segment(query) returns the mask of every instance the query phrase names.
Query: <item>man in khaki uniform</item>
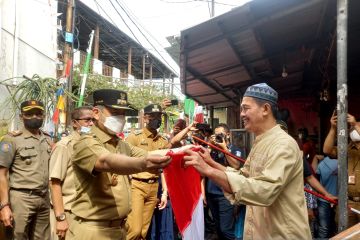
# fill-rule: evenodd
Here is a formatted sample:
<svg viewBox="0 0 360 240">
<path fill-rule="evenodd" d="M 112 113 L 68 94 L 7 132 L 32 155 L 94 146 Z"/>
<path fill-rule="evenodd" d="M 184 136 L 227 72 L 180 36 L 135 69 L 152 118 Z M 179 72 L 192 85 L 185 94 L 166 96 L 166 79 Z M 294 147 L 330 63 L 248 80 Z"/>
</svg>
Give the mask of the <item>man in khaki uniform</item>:
<svg viewBox="0 0 360 240">
<path fill-rule="evenodd" d="M 351 141 L 348 146 L 348 207 L 360 209 L 360 122 L 357 122 L 354 116 L 348 113 L 347 120 L 350 127 L 349 132 L 350 137 Z M 323 148 L 323 152 L 328 155 L 334 158 L 337 158 L 337 152 L 338 154 L 337 146 L 335 146 L 335 142 L 337 130 L 337 116 L 335 110 L 330 120 L 331 127 L 327 136 L 324 142 Z M 348 228 L 360 222 L 360 218 L 359 214 L 355 213 L 348 209 Z"/>
<path fill-rule="evenodd" d="M 73 148 L 74 142 L 80 138 L 80 134 L 88 132 L 93 124 L 93 116 L 92 107 L 85 106 L 74 109 L 71 114 L 73 132 L 68 136 L 63 138 L 58 142 L 56 144 L 52 151 L 50 161 L 50 173 L 49 175 L 52 204 L 53 208 L 50 212 L 51 238 L 54 239 L 60 238 L 64 238 L 69 227 L 70 219 L 71 206 L 75 196 L 75 190 L 73 176 L 73 171 L 71 157 L 72 159 Z"/>
<path fill-rule="evenodd" d="M 22 102 L 20 117 L 24 124 L 24 128 L 19 132 L 12 132 L 5 136 L 0 142 L 0 205 L 1 219 L 4 225 L 8 229 L 12 227 L 15 239 L 38 239 L 45 240 L 50 239 L 49 217 L 50 201 L 49 203 L 48 184 L 49 172 L 48 170 L 51 147 L 51 138 L 39 129 L 43 125 L 44 113 L 44 106 L 41 102 L 34 100 Z M 7 177 L 9 171 L 9 182 Z"/>
<path fill-rule="evenodd" d="M 159 208 L 161 210 L 166 207 L 167 201 L 167 189 L 165 179 L 163 175 L 164 174 L 147 172 L 140 172 L 142 173 L 133 174 L 131 183 L 132 205 L 132 210 L 127 218 L 128 225 L 127 240 L 140 239 L 145 239 L 151 220 L 152 216 L 158 200 L 157 195 L 159 186 L 158 181 L 159 177 L 161 177 L 162 185 L 162 193 Z M 162 116 L 163 112 L 161 106 L 157 104 L 150 104 L 144 108 L 144 122 L 147 126 L 142 129 L 130 134 L 126 140 L 130 144 L 141 148 L 147 151 L 170 148 L 171 146 L 166 138 L 157 133 L 157 129 L 161 126 Z"/>
<path fill-rule="evenodd" d="M 72 207 L 71 217 L 72 221 L 67 234 L 68 239 L 100 240 L 105 239 L 126 239 L 126 231 L 125 226 L 126 218 L 131 209 L 131 194 L 128 174 L 145 171 L 156 171 L 168 165 L 170 161 L 169 157 L 159 155 L 165 153 L 160 151 L 148 153 L 123 141 L 116 135 L 122 132 L 125 122 L 125 117 L 126 111 L 132 110 L 127 100 L 127 95 L 124 91 L 109 89 L 95 90 L 93 95 L 94 103 L 93 113 L 94 113 L 95 124 L 91 129 L 91 133 L 82 135 L 74 145 L 73 161 L 74 179 L 76 194 Z"/>
</svg>

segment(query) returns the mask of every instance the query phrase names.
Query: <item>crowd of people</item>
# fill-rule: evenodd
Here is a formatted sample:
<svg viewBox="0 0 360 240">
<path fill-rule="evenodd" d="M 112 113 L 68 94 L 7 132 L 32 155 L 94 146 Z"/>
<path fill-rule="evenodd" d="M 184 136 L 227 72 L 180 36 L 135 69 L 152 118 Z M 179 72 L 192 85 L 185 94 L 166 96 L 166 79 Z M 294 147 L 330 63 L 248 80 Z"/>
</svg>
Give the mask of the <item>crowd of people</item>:
<svg viewBox="0 0 360 240">
<path fill-rule="evenodd" d="M 241 119 L 246 130 L 255 135 L 255 140 L 244 164 L 237 158 L 245 156 L 241 149 L 232 144 L 230 129 L 226 124 L 219 124 L 212 130 L 208 124 L 188 123 L 181 119 L 176 122 L 171 133 L 167 135 L 159 132 L 165 108 L 171 104 L 167 99 L 161 103 L 147 105 L 143 110 L 145 127 L 129 134 L 124 140 L 121 136 L 125 123 L 125 116 L 134 110 L 128 102 L 127 93 L 119 90 L 101 89 L 93 92 L 94 105 L 74 109 L 71 115 L 72 132 L 54 144 L 48 134 L 41 130 L 44 119 L 45 107 L 41 101 L 31 100 L 22 102 L 20 118 L 25 126 L 22 130 L 8 133 L 0 139 L 0 215 L 2 223 L 3 236 L 8 239 L 181 239 L 173 214 L 165 178 L 162 171 L 172 160 L 166 154 L 170 148 L 179 148 L 186 153 L 184 160 L 185 167 L 193 166 L 202 176 L 202 194 L 204 203 L 206 239 L 296 239 L 327 238 L 334 236 L 336 207 L 327 200 L 304 195 L 304 182 L 327 198 L 337 200 L 337 149 L 335 144 L 337 116 L 333 114 L 330 121 L 331 127 L 323 147 L 323 155 L 318 154 L 307 138 L 308 134 L 303 128 L 299 132 L 299 140 L 288 135 L 286 122 L 278 119 L 277 92 L 264 83 L 250 86 L 244 94 L 241 104 Z M 360 125 L 350 113 L 348 117 L 351 142 L 349 146 L 349 206 L 358 210 L 360 203 L 360 163 Z M 349 211 L 349 227 L 359 222 L 359 215 Z M 192 151 L 193 145 L 199 145 L 201 151 Z"/>
</svg>

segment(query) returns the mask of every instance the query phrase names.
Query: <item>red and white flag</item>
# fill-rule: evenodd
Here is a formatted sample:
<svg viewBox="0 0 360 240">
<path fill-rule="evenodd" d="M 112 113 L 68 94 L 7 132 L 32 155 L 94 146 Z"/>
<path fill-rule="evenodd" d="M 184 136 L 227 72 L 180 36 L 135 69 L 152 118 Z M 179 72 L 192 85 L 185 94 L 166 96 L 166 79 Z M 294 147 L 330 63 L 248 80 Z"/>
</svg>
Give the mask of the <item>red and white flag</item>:
<svg viewBox="0 0 360 240">
<path fill-rule="evenodd" d="M 204 118 L 203 107 L 199 105 L 198 104 L 195 108 L 194 115 L 195 113 L 194 121 L 199 122 L 197 123 L 202 123 L 204 122 Z"/>
<path fill-rule="evenodd" d="M 175 216 L 175 220 L 184 240 L 204 240 L 204 223 L 203 200 L 201 193 L 201 176 L 192 166 L 190 167 L 184 168 L 184 162 L 183 157 L 186 155 L 182 152 L 173 152 L 171 151 L 167 154 L 172 157 L 172 162 L 164 169 L 164 173 L 173 209 Z"/>
</svg>

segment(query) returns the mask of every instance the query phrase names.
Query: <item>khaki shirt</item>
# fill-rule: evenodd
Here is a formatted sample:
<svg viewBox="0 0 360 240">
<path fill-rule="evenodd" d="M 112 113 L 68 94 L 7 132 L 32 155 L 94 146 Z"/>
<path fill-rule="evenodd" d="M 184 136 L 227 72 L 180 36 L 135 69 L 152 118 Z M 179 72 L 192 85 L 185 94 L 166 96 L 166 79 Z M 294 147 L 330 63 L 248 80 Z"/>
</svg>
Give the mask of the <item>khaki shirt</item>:
<svg viewBox="0 0 360 240">
<path fill-rule="evenodd" d="M 52 151 L 50 159 L 50 170 L 49 179 L 59 179 L 62 183 L 62 193 L 64 208 L 66 210 L 71 210 L 71 205 L 76 195 L 75 192 L 74 182 L 73 175 L 73 170 L 71 158 L 73 153 L 73 146 L 76 140 L 80 139 L 80 135 L 75 131 L 68 136 L 63 138 L 58 142 L 56 144 Z"/>
<path fill-rule="evenodd" d="M 150 151 L 162 149 L 166 149 L 168 144 L 168 140 L 164 137 L 158 134 L 155 135 L 150 132 L 147 128 L 143 128 L 143 129 L 134 133 L 128 134 L 130 135 L 126 138 L 126 142 L 130 143 L 131 145 L 136 146 L 147 151 Z M 148 172 L 143 172 L 135 174 L 131 176 L 143 179 L 147 179 L 152 178 L 159 176 L 159 174 L 156 174 Z"/>
<path fill-rule="evenodd" d="M 309 228 L 306 204 L 304 194 L 303 165 L 302 155 L 295 140 L 285 132 L 277 125 L 255 139 L 254 144 L 244 166 L 240 172 L 232 172 L 228 170 L 225 172 L 232 190 L 233 194 L 224 194 L 229 200 L 238 204 L 247 204 L 244 233 L 244 239 L 311 239 L 311 234 Z"/>
<path fill-rule="evenodd" d="M 348 196 L 351 197 L 360 197 L 360 149 L 358 149 L 356 145 L 352 142 L 350 142 L 348 146 L 348 175 L 351 176 L 355 176 L 355 184 L 348 184 Z M 336 153 L 336 157 L 337 155 L 337 147 L 335 147 Z"/>
<path fill-rule="evenodd" d="M 128 175 L 118 175 L 107 172 L 94 172 L 95 163 L 102 154 L 113 153 L 119 153 L 133 157 L 147 156 L 147 152 L 139 148 L 133 146 L 119 139 L 115 148 L 111 143 L 112 137 L 94 125 L 91 130 L 91 134 L 82 135 L 78 141 L 74 145 L 73 161 L 74 175 L 74 181 L 76 192 L 76 197 L 72 206 L 72 212 L 78 216 L 90 220 L 112 220 L 125 218 L 128 214 L 131 208 L 131 195 Z M 117 184 L 112 184 L 114 176 L 116 179 Z"/>
<path fill-rule="evenodd" d="M 48 189 L 49 177 L 49 161 L 51 149 L 51 140 L 49 136 L 41 132 L 39 136 L 36 136 L 24 128 L 18 133 L 8 134 L 3 137 L 0 142 L 0 166 L 2 166 L 9 169 L 9 188 L 24 189 L 39 190 L 43 191 Z"/>
</svg>

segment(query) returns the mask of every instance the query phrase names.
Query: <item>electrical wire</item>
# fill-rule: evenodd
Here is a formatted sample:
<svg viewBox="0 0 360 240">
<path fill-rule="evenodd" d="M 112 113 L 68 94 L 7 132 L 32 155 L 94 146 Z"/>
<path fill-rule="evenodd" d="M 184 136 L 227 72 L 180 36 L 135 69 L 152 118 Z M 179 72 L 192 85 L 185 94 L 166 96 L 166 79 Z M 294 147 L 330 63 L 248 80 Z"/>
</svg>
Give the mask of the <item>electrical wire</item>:
<svg viewBox="0 0 360 240">
<path fill-rule="evenodd" d="M 106 41 L 104 41 L 100 38 L 99 37 L 99 42 L 108 49 L 112 50 L 114 54 L 125 61 L 127 61 L 127 59 L 126 59 L 122 56 L 117 53 L 117 50 L 112 47 L 111 47 L 104 42 Z M 81 19 L 83 19 L 85 24 L 91 29 L 91 27 L 87 21 L 88 21 L 85 17 L 79 14 L 79 17 L 80 15 Z M 119 65 L 119 66 L 123 65 L 121 63 L 117 61 L 117 60 L 112 54 L 111 52 L 110 55 Z M 132 64 L 131 63 L 132 67 L 133 67 L 139 71 L 142 70 L 136 66 Z"/>
<path fill-rule="evenodd" d="M 138 43 L 139 44 L 141 45 L 140 41 L 138 40 L 136 36 L 131 29 L 127 24 L 126 22 L 121 15 L 117 10 L 113 4 L 111 0 L 109 0 L 110 2 L 110 3 L 113 7 L 120 17 L 131 33 L 135 39 Z M 99 4 L 98 4 L 96 0 L 94 0 L 97 5 L 103 10 L 108 17 L 109 17 Z M 115 26 L 117 25 L 115 24 L 114 24 Z"/>
<path fill-rule="evenodd" d="M 208 2 L 208 3 L 212 1 L 210 0 L 195 0 L 179 1 L 173 1 L 159 0 L 162 2 L 168 3 L 173 4 L 171 3 L 179 4 L 186 3 L 201 2 Z M 215 4 L 228 6 L 232 6 L 234 7 L 238 5 L 236 5 L 226 3 L 218 2 L 214 2 Z"/>
<path fill-rule="evenodd" d="M 154 49 L 165 62 L 168 66 L 169 67 L 174 71 L 172 72 L 176 72 L 176 70 L 172 68 L 168 61 L 166 60 L 158 50 L 153 44 L 142 31 L 138 26 L 138 24 L 134 22 L 132 18 L 129 15 L 129 14 L 120 3 L 116 0 L 117 3 L 125 13 L 135 26 L 143 36 L 146 40 Z M 181 93 L 181 91 L 176 85 L 175 88 L 177 88 Z M 155 67 L 158 69 L 156 65 L 155 63 Z M 118 13 L 117 9 L 116 12 Z"/>
<path fill-rule="evenodd" d="M 113 20 L 106 12 L 99 3 L 95 0 L 94 1 L 98 9 L 98 13 L 99 13 L 101 17 L 100 9 L 103 11 L 113 24 L 115 26 L 116 26 L 115 22 Z M 114 51 L 116 55 L 125 61 L 127 60 L 122 57 L 122 56 L 117 54 L 115 49 L 114 49 L 106 44 L 104 41 L 100 40 L 100 41 L 104 47 L 105 46 L 110 49 Z M 163 72 L 162 68 L 156 65 L 158 64 L 155 61 L 154 68 L 156 69 L 160 72 Z M 111 3 L 112 5 L 123 21 L 124 21 L 120 14 L 113 4 Z M 132 66 L 139 71 L 142 71 L 138 67 L 132 64 Z M 113 38 L 121 45 L 125 44 L 121 42 L 119 42 L 119 39 Z M 114 56 L 110 53 L 111 57 L 118 63 L 119 63 Z M 103 21 L 106 27 L 108 27 L 108 29 L 111 29 L 107 26 L 110 25 L 104 21 L 104 18 Z M 80 15 L 83 20 L 87 21 L 85 17 L 81 15 Z M 164 58 L 163 57 L 156 48 L 155 49 L 162 58 Z M 181 92 L 181 91 L 175 84 L 175 88 L 179 91 Z M 126 13 L 132 22 L 136 25 L 136 23 L 134 23 L 127 13 Z M 144 35 L 138 27 L 136 26 L 140 32 Z M 143 48 L 149 50 L 149 48 L 144 48 L 146 47 L 142 46 Z M 164 60 L 169 66 L 169 63 L 164 59 Z M 130 27 L 126 24 L 128 28 Z M 148 39 L 146 40 L 150 43 Z M 123 9 L 122 7 L 123 11 L 126 11 Z M 89 28 L 89 24 L 87 24 L 88 26 Z M 175 69 L 172 70 L 175 72 L 177 72 L 173 70 Z M 120 5 L 118 2 L 117 3 Z"/>
<path fill-rule="evenodd" d="M 176 70 L 172 68 L 168 61 L 166 60 L 153 44 L 148 38 L 142 31 L 138 26 L 138 24 L 134 22 L 132 18 L 131 18 L 127 12 L 119 2 L 118 0 L 115 0 L 116 2 L 122 9 L 128 17 L 139 31 L 147 41 L 154 49 L 160 56 L 165 62 L 168 66 L 169 67 L 171 68 L 173 72 L 176 72 Z M 112 1 L 110 0 L 109 0 L 110 2 Z M 117 9 L 116 11 L 118 12 Z"/>
<path fill-rule="evenodd" d="M 96 4 L 98 8 L 99 13 L 98 13 L 101 17 L 101 14 L 99 10 L 99 6 L 101 9 L 112 22 L 114 26 L 117 26 L 110 16 L 107 14 L 101 6 L 101 5 L 98 4 L 96 0 L 93 1 L 96 3 Z M 141 69 L 136 66 L 132 64 L 132 66 L 140 72 L 143 70 Z M 121 46 L 122 45 L 127 43 L 121 43 L 118 39 L 114 38 L 115 40 L 116 41 L 120 43 Z M 164 72 L 160 69 L 156 68 L 159 72 Z M 126 61 L 122 56 L 118 55 L 120 57 Z M 105 23 L 105 22 L 104 20 L 105 25 L 107 26 L 109 25 Z M 138 44 L 141 46 L 143 46 L 140 43 Z M 137 39 L 136 39 L 137 41 L 139 40 Z M 128 44 L 130 42 L 129 40 Z M 108 29 L 110 29 L 109 27 Z M 84 17 L 83 18 L 84 20 Z"/>
<path fill-rule="evenodd" d="M 157 66 L 157 65 L 156 61 L 153 66 L 156 69 L 160 72 L 162 72 L 164 71 L 160 68 L 162 67 Z M 113 4 L 110 2 L 112 6 L 113 6 L 115 10 L 119 15 L 123 21 L 124 21 L 124 20 Z M 136 25 L 136 22 L 135 24 L 126 12 L 125 12 L 129 18 L 138 29 L 143 35 L 144 37 L 144 35 L 141 31 Z M 102 7 L 96 2 L 96 0 L 94 0 L 96 4 L 98 4 L 98 8 L 99 7 L 104 11 Z M 132 33 L 133 33 L 131 29 L 129 28 L 128 24 L 124 22 L 125 24 L 129 29 Z M 148 50 L 150 49 L 143 46 L 139 43 L 142 47 L 144 49 Z M 115 22 L 106 14 L 113 23 Z M 159 55 L 163 58 L 161 54 L 158 52 Z M 123 10 L 124 11 L 125 11 L 121 6 L 120 4 L 120 6 Z M 169 64 L 167 61 L 166 63 L 169 65 Z M 180 89 L 177 90 L 181 91 Z M 115 24 L 114 24 L 115 26 L 117 25 Z M 148 40 L 147 40 L 148 42 L 150 41 Z M 156 49 L 157 48 L 153 49 L 156 50 Z M 153 44 L 152 46 L 154 47 Z M 175 73 L 174 69 L 173 70 Z"/>
</svg>

